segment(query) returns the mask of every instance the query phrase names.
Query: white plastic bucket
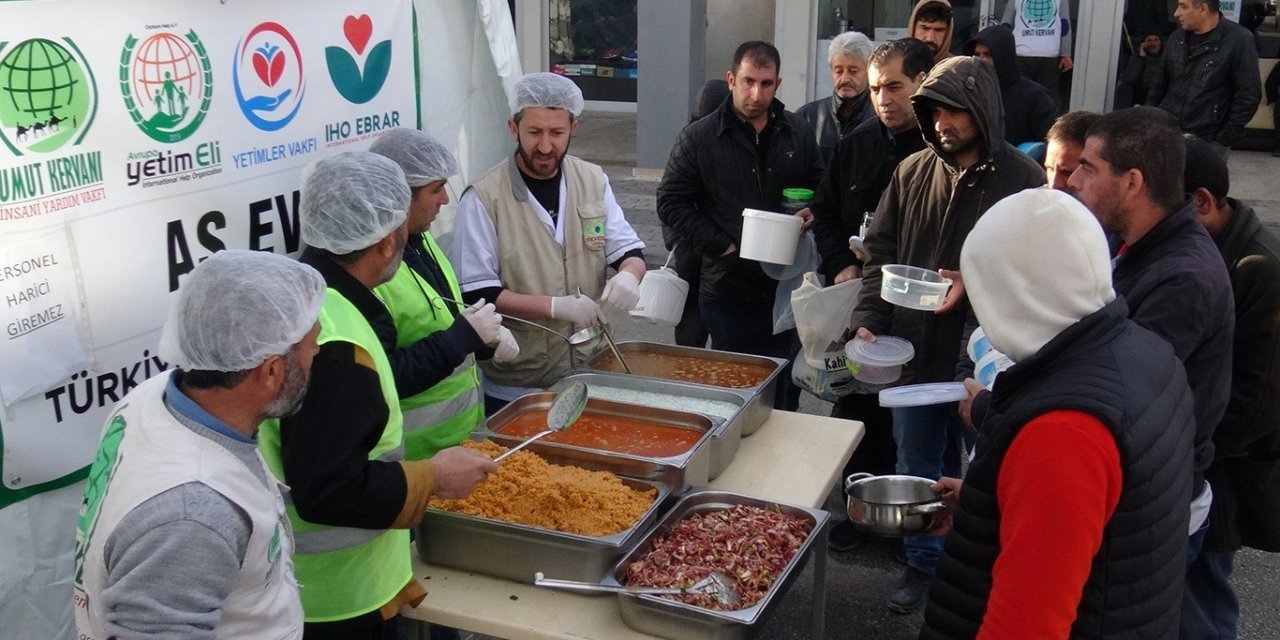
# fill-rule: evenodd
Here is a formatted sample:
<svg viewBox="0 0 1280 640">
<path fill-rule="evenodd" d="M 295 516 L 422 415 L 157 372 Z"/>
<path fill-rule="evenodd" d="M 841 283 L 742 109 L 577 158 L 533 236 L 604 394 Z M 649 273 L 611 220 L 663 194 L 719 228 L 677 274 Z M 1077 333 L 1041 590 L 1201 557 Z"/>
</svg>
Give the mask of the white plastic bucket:
<svg viewBox="0 0 1280 640">
<path fill-rule="evenodd" d="M 636 307 L 629 312 L 631 317 L 665 326 L 676 326 L 682 318 L 685 303 L 689 288 L 689 284 L 678 276 L 674 270 L 665 267 L 648 271 L 640 285 L 640 297 Z"/>
<path fill-rule="evenodd" d="M 803 223 L 799 217 L 751 209 L 744 209 L 742 238 L 739 254 L 742 258 L 783 265 L 793 265 Z"/>
</svg>

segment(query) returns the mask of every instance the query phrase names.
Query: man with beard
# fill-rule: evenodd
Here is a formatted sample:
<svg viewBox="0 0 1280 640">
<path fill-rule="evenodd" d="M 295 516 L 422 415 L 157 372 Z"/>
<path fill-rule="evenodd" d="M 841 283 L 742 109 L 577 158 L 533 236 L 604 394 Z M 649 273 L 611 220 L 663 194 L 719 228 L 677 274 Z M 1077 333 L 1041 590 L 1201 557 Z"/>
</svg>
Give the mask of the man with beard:
<svg viewBox="0 0 1280 640">
<path fill-rule="evenodd" d="M 908 31 L 910 36 L 925 43 L 934 54 L 935 63 L 951 56 L 950 49 L 953 32 L 953 11 L 949 0 L 919 0 L 914 7 L 908 22 Z"/>
<path fill-rule="evenodd" d="M 821 183 L 812 206 L 815 236 L 822 258 L 822 270 L 829 283 L 838 284 L 861 277 L 862 259 L 849 248 L 848 237 L 858 234 L 865 214 L 874 211 L 899 162 L 925 147 L 910 99 L 933 66 L 932 52 L 925 44 L 913 38 L 904 38 L 878 46 L 870 56 L 868 71 L 870 99 L 878 118 L 864 123 L 838 145 Z M 893 474 L 896 461 L 896 447 L 893 440 L 891 412 L 878 405 L 876 394 L 866 390 L 840 398 L 833 407 L 832 416 L 862 421 L 865 427 L 864 438 L 846 465 L 844 475 L 859 472 Z M 836 551 L 849 551 L 860 545 L 862 538 L 852 524 L 835 513 L 842 521 L 834 526 L 829 538 L 829 546 Z"/>
<path fill-rule="evenodd" d="M 794 329 L 777 333 L 773 331 L 773 308 L 779 282 L 765 274 L 759 262 L 739 257 L 738 246 L 741 241 L 744 208 L 780 212 L 783 188 L 815 188 L 821 176 L 817 146 L 806 125 L 774 96 L 780 83 L 780 57 L 776 48 L 765 41 L 751 41 L 738 45 L 731 70 L 725 75 L 731 95 L 716 112 L 683 128 L 674 145 L 657 192 L 657 213 L 664 224 L 668 225 L 701 256 L 700 308 L 713 348 L 789 359 L 795 358 L 800 345 Z M 789 363 L 781 374 L 781 386 L 775 398 L 775 408 L 794 410 L 799 406 L 799 388 L 791 382 Z M 811 218 L 809 210 L 803 210 L 800 217 Z"/>
<path fill-rule="evenodd" d="M 565 335 L 606 320 L 600 302 L 625 312 L 635 307 L 639 297 L 639 284 L 645 273 L 644 244 L 626 220 L 601 167 L 566 154 L 584 104 L 580 89 L 568 78 L 545 72 L 525 75 L 516 83 L 513 115 L 507 125 L 517 144 L 515 153 L 480 176 L 461 196 L 450 254 L 465 301 L 493 300 L 501 313 L 541 323 Z M 482 362 L 486 410 L 491 413 L 530 389 L 549 386 L 591 355 L 591 345 L 570 346 L 563 338 L 521 323 L 509 327 L 519 346 L 519 356 L 508 361 Z M 611 266 L 617 273 L 610 279 L 606 273 Z"/>
<path fill-rule="evenodd" d="M 1194 401 L 1196 423 L 1192 491 L 1187 558 L 1189 576 L 1199 568 L 1214 491 L 1205 474 L 1214 457 L 1213 433 L 1222 419 L 1230 397 L 1234 319 L 1232 288 L 1223 257 L 1197 218 L 1194 200 L 1186 202 L 1183 184 L 1186 150 L 1175 117 L 1154 107 L 1135 107 L 1107 114 L 1090 127 L 1079 166 L 1068 182 L 1113 238 L 1113 279 L 1116 291 L 1127 299 L 1130 319 L 1167 340 L 1183 362 Z M 1190 619 L 1184 615 L 1183 637 L 1206 637 L 1214 635 L 1184 624 Z M 1193 600 L 1184 600 L 1184 613 Z"/>
<path fill-rule="evenodd" d="M 404 461 L 403 418 L 391 366 L 374 326 L 388 313 L 373 289 L 396 275 L 407 239 L 406 216 L 411 201 L 404 172 L 390 159 L 368 152 L 344 152 L 319 160 L 305 170 L 300 207 L 301 238 L 307 246 L 300 260 L 319 271 L 327 286 L 320 315 L 319 350 L 313 365 L 310 388 L 297 414 L 262 424 L 262 455 L 276 478 L 290 487 L 289 517 L 296 543 L 295 561 L 308 638 L 397 638 L 401 606 L 418 604 L 427 593 L 411 574 L 409 530 L 419 523 L 432 493 L 446 499 L 463 498 L 497 466 L 485 455 L 460 447 L 444 449 L 428 460 Z M 472 306 L 464 314 L 487 312 Z"/>
<path fill-rule="evenodd" d="M 867 88 L 867 65 L 873 46 L 870 40 L 862 33 L 852 31 L 841 34 L 834 38 L 828 48 L 828 65 L 832 76 L 833 94 L 806 104 L 795 113 L 812 127 L 824 166 L 829 162 L 834 149 L 840 141 L 848 137 L 861 123 L 875 119 L 875 113 L 868 99 Z"/>
<path fill-rule="evenodd" d="M 510 331 L 500 325 L 501 319 L 489 304 L 470 314 L 458 302 L 462 297 L 453 268 L 429 231 L 442 206 L 449 201 L 445 180 L 457 172 L 457 162 L 445 146 L 421 130 L 398 128 L 387 131 L 372 144 L 370 151 L 391 159 L 403 169 L 412 195 L 407 221 L 409 240 L 405 245 L 403 260 L 393 279 L 374 289 L 389 311 L 383 322 L 375 324 L 391 364 L 405 419 L 406 460 L 427 459 L 442 449 L 460 444 L 483 419 L 483 402 L 476 359 L 510 360 L 520 352 Z"/>
<path fill-rule="evenodd" d="M 256 437 L 261 422 L 293 413 L 302 399 L 317 346 L 317 318 L 325 293 L 325 282 L 314 269 L 274 253 L 224 250 L 201 263 L 186 278 L 162 331 L 159 354 L 177 368 L 140 384 L 117 405 L 108 419 L 86 488 L 78 529 L 74 586 L 77 625 L 81 638 L 130 638 L 301 637 L 303 616 L 291 558 L 293 546 L 279 489 L 259 457 Z"/>
<path fill-rule="evenodd" d="M 957 270 L 963 240 L 986 209 L 1007 195 L 1045 184 L 1042 167 L 1004 141 L 1004 121 L 997 76 L 991 63 L 972 57 L 948 58 L 934 67 L 911 101 L 928 149 L 913 154 L 898 165 L 881 200 L 865 244 L 869 257 L 852 323 L 856 336 L 872 343 L 880 333 L 910 340 L 916 354 L 903 368 L 900 384 L 949 381 L 957 376 L 968 305 L 960 300 L 935 313 L 894 306 L 880 297 L 882 265 L 905 264 L 936 270 Z M 897 472 L 929 478 L 959 475 L 962 441 L 970 437 L 951 405 L 893 408 L 893 431 L 898 453 Z M 941 539 L 912 536 L 904 540 L 909 566 L 887 604 L 893 612 L 908 613 L 919 608 L 928 592 L 942 549 Z"/>
</svg>

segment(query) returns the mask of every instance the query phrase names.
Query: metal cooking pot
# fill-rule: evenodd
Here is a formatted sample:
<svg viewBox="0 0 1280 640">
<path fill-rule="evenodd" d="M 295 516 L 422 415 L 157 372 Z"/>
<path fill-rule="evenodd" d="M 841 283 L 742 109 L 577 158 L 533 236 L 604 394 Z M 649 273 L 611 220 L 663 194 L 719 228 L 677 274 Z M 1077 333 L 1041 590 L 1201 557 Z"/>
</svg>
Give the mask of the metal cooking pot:
<svg viewBox="0 0 1280 640">
<path fill-rule="evenodd" d="M 846 477 L 847 511 L 851 522 L 864 533 L 885 537 L 898 537 L 924 534 L 936 525 L 932 515 L 945 509 L 946 505 L 930 488 L 934 481 L 920 477 L 901 475 L 874 476 L 867 473 L 856 473 Z"/>
</svg>

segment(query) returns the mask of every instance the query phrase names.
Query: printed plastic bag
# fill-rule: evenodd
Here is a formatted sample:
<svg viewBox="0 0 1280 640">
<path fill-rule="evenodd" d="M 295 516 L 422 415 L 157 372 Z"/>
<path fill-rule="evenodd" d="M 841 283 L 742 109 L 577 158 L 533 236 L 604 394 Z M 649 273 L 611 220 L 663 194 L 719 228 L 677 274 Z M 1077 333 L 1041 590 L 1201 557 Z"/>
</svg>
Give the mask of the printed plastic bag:
<svg viewBox="0 0 1280 640">
<path fill-rule="evenodd" d="M 824 288 L 816 273 L 807 273 L 799 287 L 791 293 L 791 306 L 802 347 L 802 354 L 809 365 L 815 368 L 825 368 L 831 353 L 843 354 L 843 346 L 849 336 L 851 317 L 862 283 L 861 278 Z"/>
</svg>

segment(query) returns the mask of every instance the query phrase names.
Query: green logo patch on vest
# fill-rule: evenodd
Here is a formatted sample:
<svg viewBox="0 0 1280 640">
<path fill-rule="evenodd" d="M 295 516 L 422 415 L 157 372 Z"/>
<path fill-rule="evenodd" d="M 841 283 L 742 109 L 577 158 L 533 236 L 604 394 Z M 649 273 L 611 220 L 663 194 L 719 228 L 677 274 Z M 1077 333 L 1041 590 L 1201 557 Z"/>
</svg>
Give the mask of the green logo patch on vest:
<svg viewBox="0 0 1280 640">
<path fill-rule="evenodd" d="M 582 220 L 583 239 L 586 246 L 592 250 L 603 250 L 606 242 L 605 234 L 606 230 L 605 219 L 604 217 L 586 219 Z"/>
</svg>

